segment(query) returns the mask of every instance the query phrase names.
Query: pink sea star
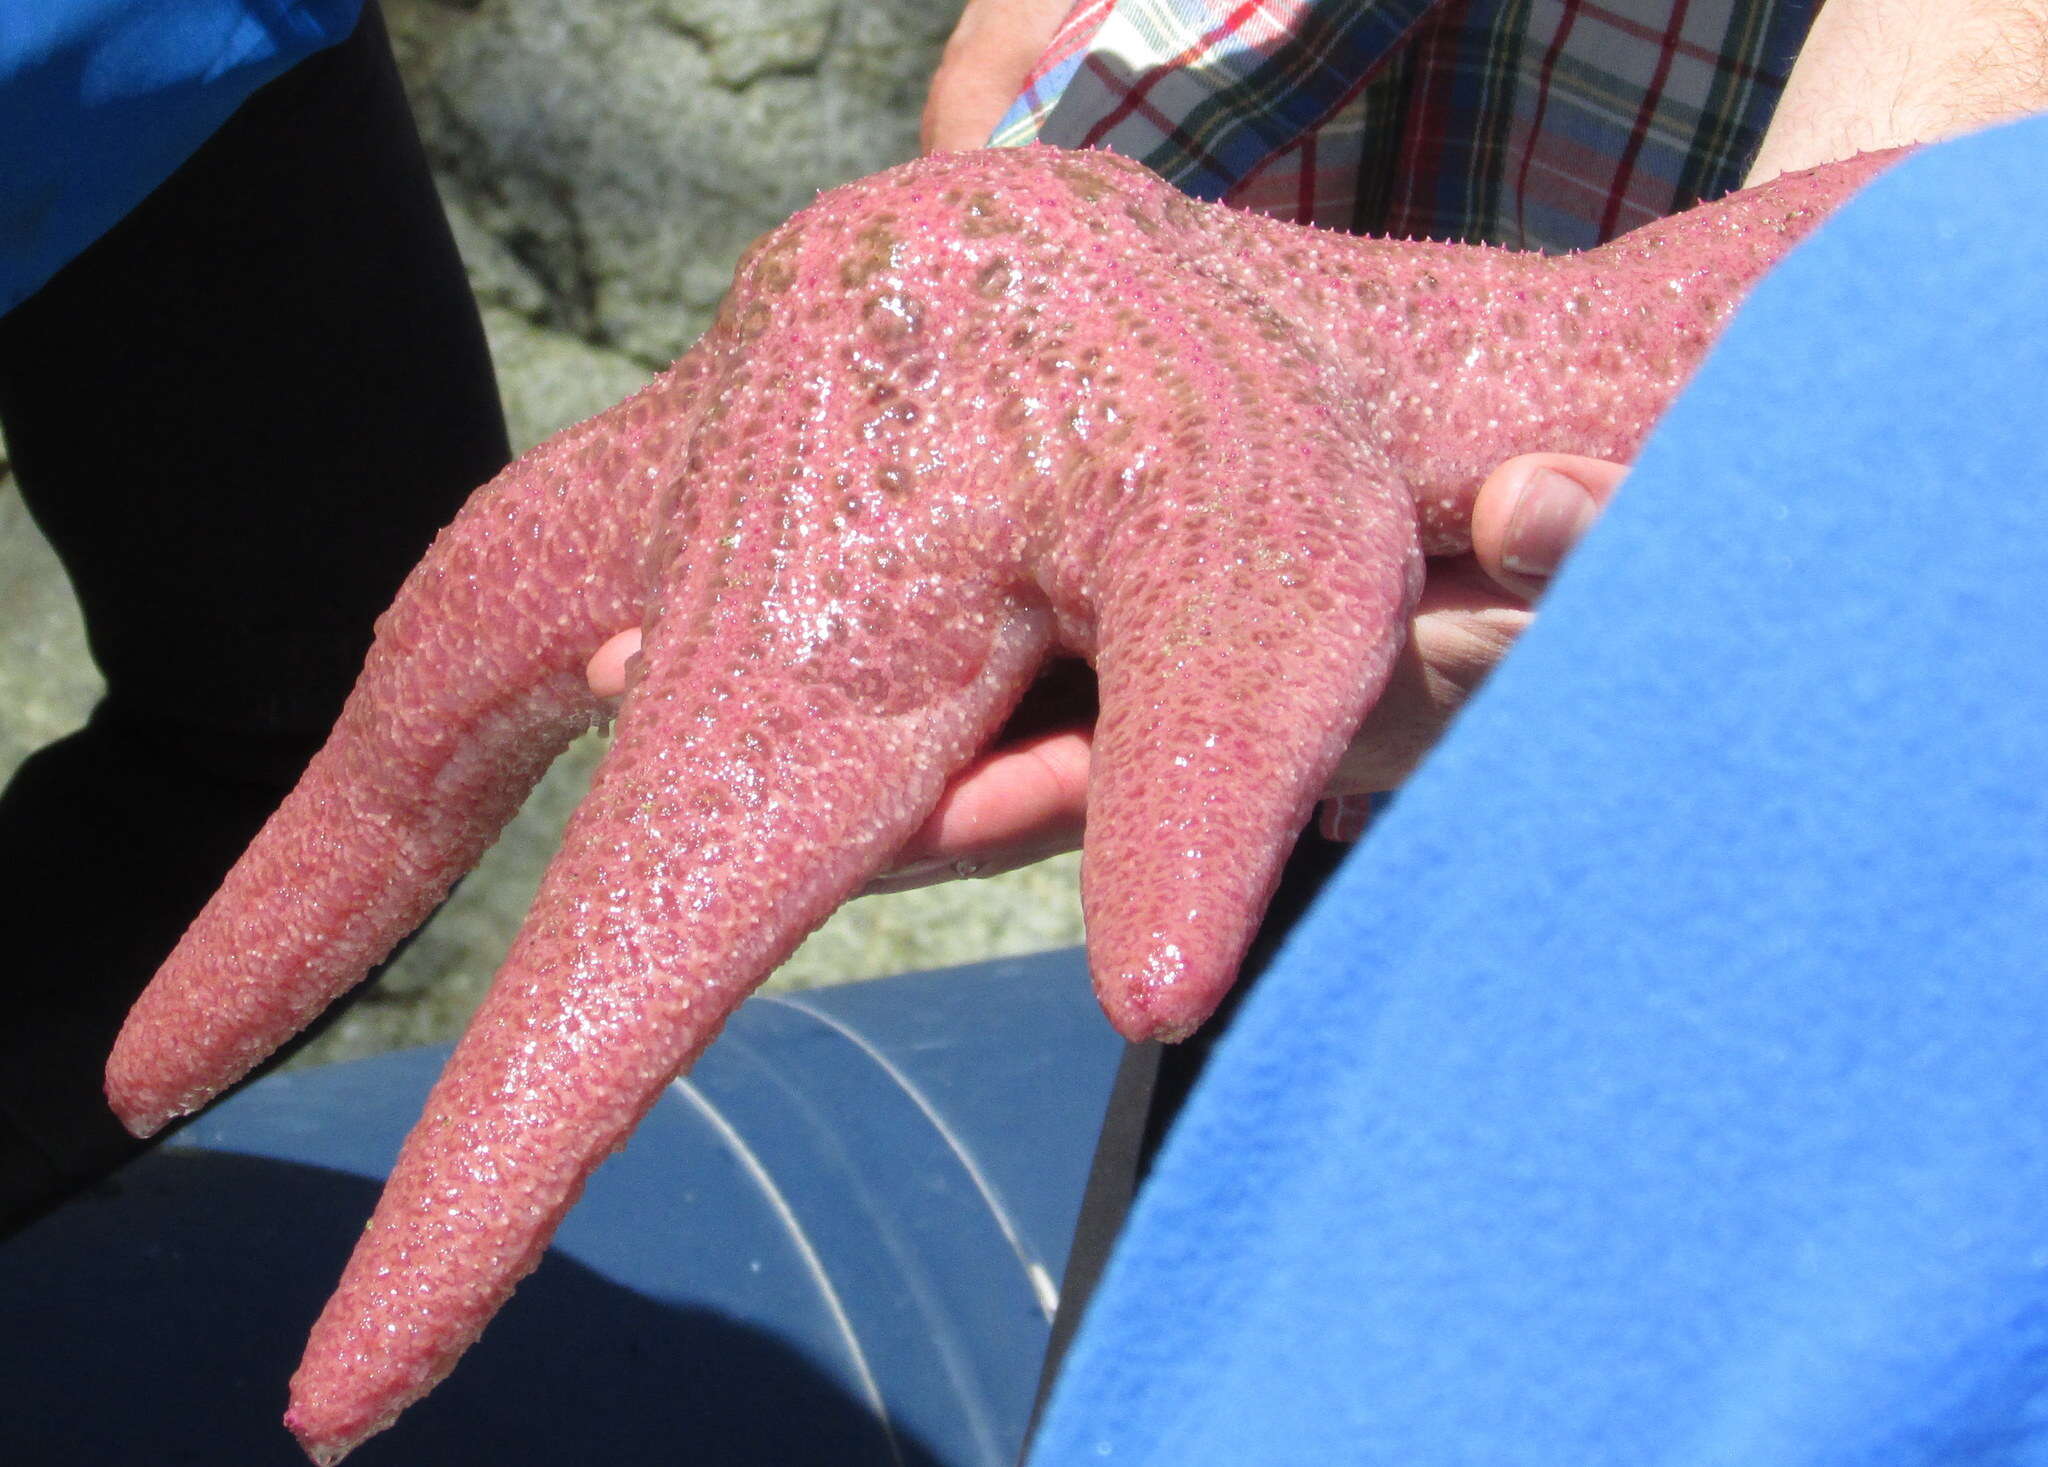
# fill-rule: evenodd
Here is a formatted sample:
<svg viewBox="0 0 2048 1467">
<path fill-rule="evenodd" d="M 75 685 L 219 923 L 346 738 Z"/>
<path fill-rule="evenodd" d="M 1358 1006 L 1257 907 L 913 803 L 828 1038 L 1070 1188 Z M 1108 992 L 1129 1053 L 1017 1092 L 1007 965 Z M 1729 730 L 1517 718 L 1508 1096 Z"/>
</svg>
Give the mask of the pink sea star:
<svg viewBox="0 0 2048 1467">
<path fill-rule="evenodd" d="M 607 756 L 488 999 L 436 1088 L 296 1376 L 289 1423 L 318 1460 L 333 1461 L 438 1381 L 529 1269 L 582 1184 L 759 979 L 899 847 L 1057 649 L 1092 660 L 1102 692 L 1083 879 L 1092 967 L 1108 1015 L 1130 1037 L 1184 1035 L 1226 989 L 1292 838 L 1390 667 L 1426 555 L 1462 550 L 1471 494 L 1496 461 L 1531 448 L 1627 458 L 1754 279 L 1884 159 L 1864 159 L 1733 196 L 1576 258 L 1349 239 L 1195 203 L 1113 156 L 1032 150 L 939 156 L 831 192 L 751 250 L 717 325 L 643 393 L 533 451 L 477 494 L 406 583 L 331 740 L 136 1006 L 108 1070 L 114 1108 L 141 1134 L 204 1102 L 311 1018 L 422 919 L 478 856 L 564 742 L 599 716 L 582 669 L 612 633 L 645 622 L 646 648 Z"/>
</svg>

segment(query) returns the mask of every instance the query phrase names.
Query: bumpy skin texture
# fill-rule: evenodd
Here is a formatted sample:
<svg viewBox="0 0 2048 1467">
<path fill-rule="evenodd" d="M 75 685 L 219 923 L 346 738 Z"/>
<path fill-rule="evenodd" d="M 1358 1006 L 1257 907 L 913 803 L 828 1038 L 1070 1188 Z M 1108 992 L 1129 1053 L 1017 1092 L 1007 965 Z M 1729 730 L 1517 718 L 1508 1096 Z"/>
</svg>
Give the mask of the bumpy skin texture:
<svg viewBox="0 0 2048 1467">
<path fill-rule="evenodd" d="M 1291 840 L 1394 660 L 1425 555 L 1461 551 L 1475 487 L 1500 459 L 1535 448 L 1627 459 L 1754 279 L 1884 160 L 1881 156 L 1785 179 L 1569 258 L 1343 238 L 1193 203 L 1112 155 L 1029 150 L 933 157 L 831 193 L 753 248 L 714 330 L 648 390 L 535 450 L 478 493 L 405 585 L 330 742 L 137 1005 L 109 1066 L 109 1097 L 139 1134 L 205 1102 L 355 982 L 472 864 L 555 752 L 597 715 L 582 668 L 606 637 L 644 621 L 646 642 L 605 760 L 488 999 L 438 1085 L 296 1376 L 289 1423 L 318 1460 L 332 1461 L 433 1386 L 529 1269 L 584 1182 L 759 979 L 899 847 L 1056 651 L 1090 658 L 1102 691 L 1083 878 L 1092 967 L 1108 1015 L 1131 1038 L 1185 1035 L 1229 985 Z"/>
</svg>

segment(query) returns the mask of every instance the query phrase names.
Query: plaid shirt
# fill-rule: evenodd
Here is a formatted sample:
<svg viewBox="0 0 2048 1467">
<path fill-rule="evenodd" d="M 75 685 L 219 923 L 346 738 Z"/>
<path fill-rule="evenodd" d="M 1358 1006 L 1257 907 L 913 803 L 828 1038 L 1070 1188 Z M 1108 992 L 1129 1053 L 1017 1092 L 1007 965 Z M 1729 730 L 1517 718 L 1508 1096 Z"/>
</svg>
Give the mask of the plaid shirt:
<svg viewBox="0 0 2048 1467">
<path fill-rule="evenodd" d="M 1079 0 L 992 139 L 999 146 L 1038 140 L 1070 147 L 1103 146 L 1142 162 L 1192 195 L 1343 230 L 1555 250 L 1582 248 L 1736 187 L 1757 146 L 1820 0 L 1124 0 Z"/>
<path fill-rule="evenodd" d="M 1078 0 L 991 141 L 1000 147 L 1038 140 L 1067 147 L 1105 147 L 1142 162 L 1188 193 L 1292 220 L 1372 234 L 1554 250 L 1583 248 L 1737 187 L 1755 153 L 1820 0 L 1119 0 Z M 1371 816 L 1370 797 L 1324 800 L 1320 827 L 1330 839 L 1357 839 Z"/>
</svg>

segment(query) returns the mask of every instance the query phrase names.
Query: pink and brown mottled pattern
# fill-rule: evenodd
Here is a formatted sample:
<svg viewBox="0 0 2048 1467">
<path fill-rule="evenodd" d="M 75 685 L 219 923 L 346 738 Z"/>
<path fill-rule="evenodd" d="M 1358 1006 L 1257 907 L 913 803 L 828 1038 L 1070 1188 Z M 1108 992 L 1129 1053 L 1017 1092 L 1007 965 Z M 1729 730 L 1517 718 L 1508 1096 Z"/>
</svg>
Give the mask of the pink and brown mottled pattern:
<svg viewBox="0 0 2048 1467">
<path fill-rule="evenodd" d="M 1487 469 L 1525 449 L 1629 457 L 1753 280 L 1884 159 L 1788 178 L 1571 258 L 1341 238 L 1197 204 L 1115 157 L 1029 150 L 939 156 L 834 191 L 753 248 L 714 330 L 653 386 L 526 456 L 474 497 L 401 591 L 332 739 L 138 1003 L 109 1066 L 109 1097 L 141 1134 L 215 1095 L 363 975 L 468 869 L 563 743 L 598 717 L 582 669 L 611 633 L 645 622 L 647 642 L 607 756 L 486 1003 L 434 1092 L 295 1380 L 290 1424 L 318 1460 L 332 1461 L 434 1385 L 530 1268 L 584 1181 L 765 973 L 889 858 L 1056 650 L 1092 660 L 1102 696 L 1083 881 L 1093 971 L 1110 1019 L 1132 1038 L 1185 1035 L 1225 991 L 1292 839 L 1397 653 L 1425 555 L 1462 550 L 1471 497 Z"/>
</svg>

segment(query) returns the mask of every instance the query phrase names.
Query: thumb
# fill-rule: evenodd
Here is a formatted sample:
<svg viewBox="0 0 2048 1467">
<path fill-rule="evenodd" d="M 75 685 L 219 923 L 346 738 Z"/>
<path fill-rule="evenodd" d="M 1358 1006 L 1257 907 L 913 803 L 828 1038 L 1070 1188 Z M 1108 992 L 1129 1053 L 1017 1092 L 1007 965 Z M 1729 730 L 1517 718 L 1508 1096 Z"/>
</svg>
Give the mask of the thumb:
<svg viewBox="0 0 2048 1467">
<path fill-rule="evenodd" d="M 615 703 L 626 691 L 631 660 L 641 651 L 642 629 L 635 627 L 617 634 L 604 643 L 586 665 L 586 678 L 591 691 L 596 697 Z"/>
<path fill-rule="evenodd" d="M 1567 555 L 1589 528 L 1629 471 L 1626 465 L 1576 455 L 1541 453 L 1510 458 L 1486 478 L 1473 505 L 1472 536 L 1474 553 L 1484 571 L 1505 588 L 1532 600 L 1540 595 Z"/>
</svg>

